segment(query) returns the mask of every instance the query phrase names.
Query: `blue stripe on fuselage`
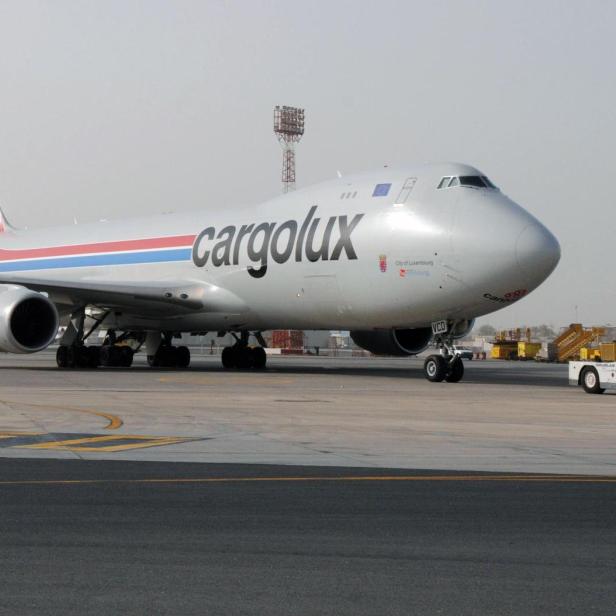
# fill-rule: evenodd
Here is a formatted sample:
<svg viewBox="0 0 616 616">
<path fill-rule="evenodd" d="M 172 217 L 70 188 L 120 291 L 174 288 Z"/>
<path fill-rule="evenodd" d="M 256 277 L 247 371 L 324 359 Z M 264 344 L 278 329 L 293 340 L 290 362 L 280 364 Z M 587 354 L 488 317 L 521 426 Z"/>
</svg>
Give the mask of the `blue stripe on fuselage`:
<svg viewBox="0 0 616 616">
<path fill-rule="evenodd" d="M 180 248 L 179 249 L 129 253 L 100 254 L 42 259 L 35 259 L 4 263 L 0 262 L 0 272 L 69 268 L 90 267 L 109 265 L 120 265 L 186 261 L 192 259 L 192 248 Z"/>
</svg>

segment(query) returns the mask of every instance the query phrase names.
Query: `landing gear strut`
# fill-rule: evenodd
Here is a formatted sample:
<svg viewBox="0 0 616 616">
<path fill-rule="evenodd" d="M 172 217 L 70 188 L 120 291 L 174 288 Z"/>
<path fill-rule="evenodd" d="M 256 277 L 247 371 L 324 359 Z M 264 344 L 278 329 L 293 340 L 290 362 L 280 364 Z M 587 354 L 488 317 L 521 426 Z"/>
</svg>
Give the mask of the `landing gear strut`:
<svg viewBox="0 0 616 616">
<path fill-rule="evenodd" d="M 94 368 L 101 366 L 130 367 L 133 361 L 134 350 L 125 342 L 136 338 L 129 331 L 116 338 L 115 332 L 109 331 L 102 346 L 96 345 L 86 346 L 86 342 L 90 335 L 96 331 L 109 313 L 107 312 L 93 319 L 94 323 L 86 333 L 84 327 L 86 318 L 85 309 L 81 309 L 72 315 L 71 320 L 56 352 L 56 361 L 59 368 Z"/>
<path fill-rule="evenodd" d="M 441 354 L 428 356 L 424 363 L 424 373 L 427 379 L 432 382 L 440 382 L 444 381 L 452 383 L 457 383 L 464 377 L 464 366 L 462 360 L 459 356 L 452 352 L 453 340 L 450 336 L 438 336 L 434 339 L 440 348 Z"/>
<path fill-rule="evenodd" d="M 153 367 L 181 368 L 184 369 L 189 367 L 191 359 L 190 350 L 185 346 L 174 347 L 172 343 L 172 334 L 167 332 L 163 336 L 163 340 L 154 354 L 148 354 L 147 358 L 148 366 Z"/>
<path fill-rule="evenodd" d="M 252 369 L 261 370 L 266 367 L 267 357 L 264 347 L 265 343 L 259 331 L 254 335 L 261 346 L 253 347 L 248 347 L 249 332 L 243 330 L 238 338 L 234 333 L 233 335 L 236 339 L 236 344 L 224 348 L 221 356 L 222 364 L 225 369 L 234 369 L 245 370 Z"/>
</svg>

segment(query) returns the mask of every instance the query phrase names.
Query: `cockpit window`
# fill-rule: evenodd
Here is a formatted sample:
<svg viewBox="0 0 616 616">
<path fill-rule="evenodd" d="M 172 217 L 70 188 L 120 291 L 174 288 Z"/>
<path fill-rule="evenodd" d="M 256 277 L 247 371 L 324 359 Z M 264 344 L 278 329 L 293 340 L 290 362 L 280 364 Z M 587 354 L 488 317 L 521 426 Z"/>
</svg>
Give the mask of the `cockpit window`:
<svg viewBox="0 0 616 616">
<path fill-rule="evenodd" d="M 480 176 L 460 176 L 460 184 L 463 186 L 468 186 L 480 188 L 484 188 L 488 186 L 486 184 Z"/>
<path fill-rule="evenodd" d="M 450 188 L 460 186 L 466 186 L 476 188 L 488 188 L 497 190 L 496 186 L 485 176 L 446 176 L 442 178 L 437 187 L 439 189 Z"/>
</svg>

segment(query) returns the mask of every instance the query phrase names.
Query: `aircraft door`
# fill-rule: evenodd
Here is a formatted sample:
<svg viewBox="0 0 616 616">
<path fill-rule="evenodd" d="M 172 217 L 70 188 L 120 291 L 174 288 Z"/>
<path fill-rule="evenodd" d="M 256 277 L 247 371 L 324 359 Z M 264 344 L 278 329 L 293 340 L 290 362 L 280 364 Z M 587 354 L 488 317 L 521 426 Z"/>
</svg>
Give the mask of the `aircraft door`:
<svg viewBox="0 0 616 616">
<path fill-rule="evenodd" d="M 441 288 L 450 290 L 454 288 L 458 288 L 463 284 L 463 273 L 460 262 L 461 256 L 455 249 L 455 245 L 456 223 L 461 215 L 460 208 L 461 203 L 460 196 L 460 191 L 456 189 L 447 189 L 443 212 L 443 229 L 445 233 L 444 241 L 439 252 L 437 261 L 441 272 Z"/>
<path fill-rule="evenodd" d="M 406 203 L 409 198 L 418 178 L 412 177 L 406 179 L 393 205 L 402 205 Z"/>
</svg>

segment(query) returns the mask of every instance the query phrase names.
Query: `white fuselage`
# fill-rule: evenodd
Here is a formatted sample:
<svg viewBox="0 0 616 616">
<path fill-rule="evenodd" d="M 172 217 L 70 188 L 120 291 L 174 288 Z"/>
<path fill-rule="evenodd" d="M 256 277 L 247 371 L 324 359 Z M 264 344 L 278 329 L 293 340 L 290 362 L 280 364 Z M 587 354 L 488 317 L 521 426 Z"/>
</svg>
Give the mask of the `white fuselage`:
<svg viewBox="0 0 616 616">
<path fill-rule="evenodd" d="M 471 319 L 509 305 L 537 287 L 556 266 L 560 254 L 557 240 L 542 224 L 496 189 L 465 186 L 437 189 L 442 176 L 481 176 L 480 172 L 466 165 L 446 164 L 376 172 L 328 182 L 276 198 L 256 206 L 226 209 L 210 204 L 208 210 L 120 221 L 0 234 L 0 273 L 4 280 L 31 278 L 61 281 L 72 280 L 91 284 L 116 282 L 140 284 L 167 281 L 186 285 L 203 283 L 225 290 L 238 299 L 235 305 L 214 310 L 122 310 L 114 316 L 119 328 L 187 331 L 288 328 L 303 329 L 420 328 L 440 319 Z"/>
</svg>

